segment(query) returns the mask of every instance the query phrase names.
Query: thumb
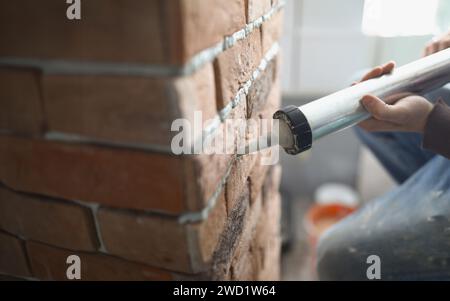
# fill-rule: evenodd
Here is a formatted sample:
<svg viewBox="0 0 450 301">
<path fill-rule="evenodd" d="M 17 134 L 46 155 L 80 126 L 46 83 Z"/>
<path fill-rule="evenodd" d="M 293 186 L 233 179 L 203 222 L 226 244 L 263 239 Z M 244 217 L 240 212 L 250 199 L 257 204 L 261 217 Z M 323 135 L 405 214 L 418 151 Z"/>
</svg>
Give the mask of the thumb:
<svg viewBox="0 0 450 301">
<path fill-rule="evenodd" d="M 361 102 L 368 112 L 371 113 L 374 118 L 379 120 L 386 121 L 394 122 L 398 116 L 397 111 L 395 107 L 387 104 L 377 97 L 372 95 L 367 95 L 363 97 Z"/>
</svg>

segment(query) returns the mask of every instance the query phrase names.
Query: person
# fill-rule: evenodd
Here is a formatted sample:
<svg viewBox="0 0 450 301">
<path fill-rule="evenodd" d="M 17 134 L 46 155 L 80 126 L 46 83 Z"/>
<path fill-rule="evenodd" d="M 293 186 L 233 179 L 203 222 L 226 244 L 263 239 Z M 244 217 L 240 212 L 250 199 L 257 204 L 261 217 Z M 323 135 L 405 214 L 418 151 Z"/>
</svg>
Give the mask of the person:
<svg viewBox="0 0 450 301">
<path fill-rule="evenodd" d="M 317 271 L 320 280 L 365 280 L 373 278 L 387 280 L 450 280 L 450 108 L 445 101 L 450 102 L 450 89 L 444 87 L 426 95 L 404 94 L 385 99 L 386 103 L 373 95 L 366 95 L 361 101 L 372 117 L 360 124 L 356 131 L 358 137 L 373 153 L 385 168 L 399 184 L 394 190 L 370 202 L 354 213 L 333 226 L 321 236 L 317 249 Z M 450 33 L 430 43 L 425 49 L 424 56 L 450 47 Z M 396 67 L 393 61 L 372 70 L 363 77 L 361 81 L 372 79 L 391 72 Z M 375 263 L 373 255 L 378 259 L 378 277 L 369 277 L 369 266 L 374 271 L 371 263 Z"/>
</svg>

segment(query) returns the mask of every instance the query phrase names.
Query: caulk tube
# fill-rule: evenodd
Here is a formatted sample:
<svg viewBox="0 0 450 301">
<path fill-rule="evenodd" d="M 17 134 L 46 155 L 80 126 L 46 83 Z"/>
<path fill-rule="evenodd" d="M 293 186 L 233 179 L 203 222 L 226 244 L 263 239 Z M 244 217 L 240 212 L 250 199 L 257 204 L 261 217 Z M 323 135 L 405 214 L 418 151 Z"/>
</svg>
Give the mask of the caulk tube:
<svg viewBox="0 0 450 301">
<path fill-rule="evenodd" d="M 312 142 L 320 138 L 355 125 L 371 116 L 360 103 L 363 96 L 367 94 L 372 94 L 386 101 L 389 97 L 402 92 L 410 92 L 418 94 L 425 94 L 450 82 L 450 48 L 395 69 L 391 74 L 366 81 L 311 102 L 300 107 L 290 106 L 276 112 L 273 118 L 282 120 L 287 126 L 280 126 L 280 136 L 288 136 L 284 145 L 280 143 L 289 154 L 297 154 L 311 148 Z"/>
</svg>

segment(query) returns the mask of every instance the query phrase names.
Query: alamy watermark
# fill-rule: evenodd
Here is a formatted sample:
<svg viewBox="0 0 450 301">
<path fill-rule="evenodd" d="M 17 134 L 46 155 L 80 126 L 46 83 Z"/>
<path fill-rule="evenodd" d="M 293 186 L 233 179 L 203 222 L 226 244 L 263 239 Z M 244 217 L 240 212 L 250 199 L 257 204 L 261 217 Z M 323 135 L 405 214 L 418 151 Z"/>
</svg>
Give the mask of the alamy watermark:
<svg viewBox="0 0 450 301">
<path fill-rule="evenodd" d="M 70 4 L 67 9 L 66 11 L 66 15 L 67 19 L 72 20 L 80 20 L 81 18 L 81 0 L 66 0 L 66 4 Z"/>
<path fill-rule="evenodd" d="M 372 280 L 380 280 L 381 278 L 381 260 L 379 256 L 377 255 L 371 255 L 367 257 L 366 263 L 371 265 L 367 268 L 366 273 L 367 279 Z"/>
<path fill-rule="evenodd" d="M 75 255 L 69 255 L 66 260 L 66 264 L 70 265 L 66 268 L 66 276 L 68 280 L 81 280 L 81 260 L 79 256 Z"/>
<path fill-rule="evenodd" d="M 223 122 L 217 119 L 203 121 L 203 116 L 202 111 L 195 111 L 193 114 L 193 119 L 177 119 L 172 122 L 171 131 L 176 133 L 172 139 L 171 146 L 171 151 L 176 155 L 184 154 L 189 155 L 195 154 L 196 155 L 204 154 L 209 155 L 215 154 L 222 155 L 244 155 L 249 153 L 253 153 L 259 150 L 261 157 L 261 164 L 266 165 L 273 165 L 279 162 L 278 134 L 279 128 L 279 120 L 269 119 L 227 119 Z"/>
</svg>

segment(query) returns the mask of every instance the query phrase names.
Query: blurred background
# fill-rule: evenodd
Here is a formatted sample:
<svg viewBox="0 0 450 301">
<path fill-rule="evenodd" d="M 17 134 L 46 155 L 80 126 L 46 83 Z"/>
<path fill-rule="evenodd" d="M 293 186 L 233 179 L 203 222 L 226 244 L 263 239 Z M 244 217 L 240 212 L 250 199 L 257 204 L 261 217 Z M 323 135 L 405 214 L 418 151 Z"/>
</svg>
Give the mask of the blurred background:
<svg viewBox="0 0 450 301">
<path fill-rule="evenodd" d="M 284 38 L 282 42 L 283 56 L 282 73 L 283 105 L 294 105 L 299 106 L 348 86 L 369 68 L 393 59 L 400 66 L 421 57 L 424 46 L 433 36 L 441 34 L 449 30 L 450 20 L 450 0 L 348 0 L 344 1 L 328 0 L 286 0 Z M 391 189 L 396 185 L 371 154 L 359 143 L 351 129 L 327 137 L 314 144 L 313 150 L 297 156 L 282 154 L 283 175 L 281 185 L 281 190 L 283 201 L 283 232 L 284 248 L 282 270 L 283 280 L 313 280 L 314 276 L 310 243 L 311 239 L 305 229 L 305 215 L 314 203 L 324 196 L 317 194 L 317 189 L 331 183 L 342 185 L 337 187 L 346 194 L 345 198 L 356 198 L 362 204 Z"/>
</svg>

